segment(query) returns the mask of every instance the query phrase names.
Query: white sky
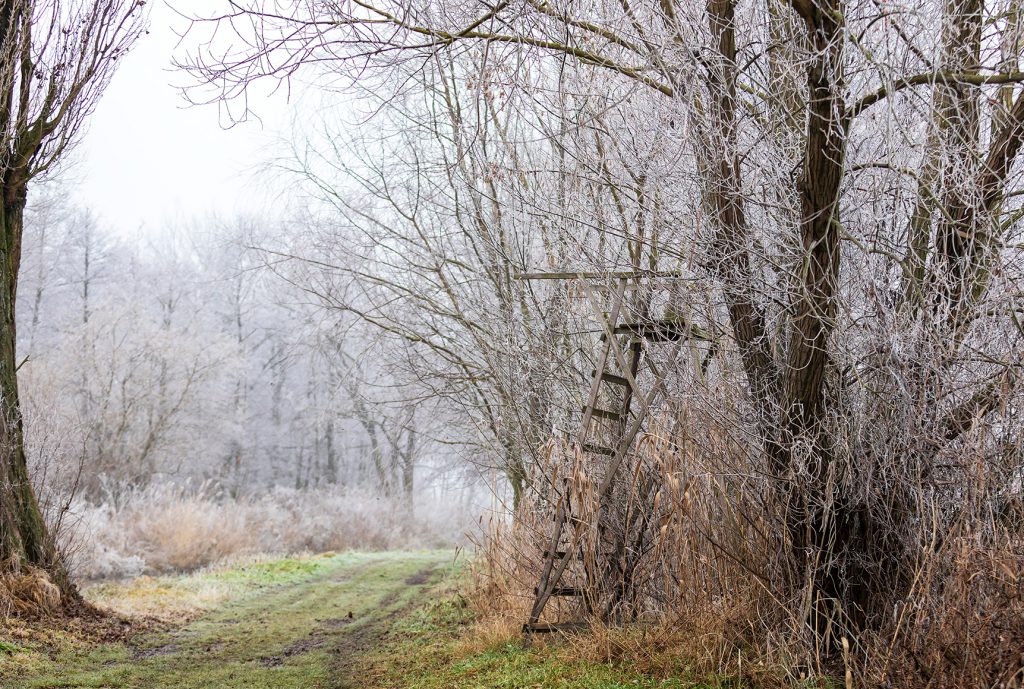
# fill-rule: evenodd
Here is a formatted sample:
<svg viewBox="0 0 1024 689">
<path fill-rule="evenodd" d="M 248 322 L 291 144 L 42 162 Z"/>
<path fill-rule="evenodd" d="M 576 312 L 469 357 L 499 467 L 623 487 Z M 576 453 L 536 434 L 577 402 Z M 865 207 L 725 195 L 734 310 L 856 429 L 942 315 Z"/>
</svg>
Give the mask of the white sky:
<svg viewBox="0 0 1024 689">
<path fill-rule="evenodd" d="M 133 51 L 124 59 L 94 112 L 81 143 L 74 155 L 76 163 L 69 171 L 76 200 L 96 211 L 104 222 L 118 233 L 130 234 L 213 213 L 225 214 L 269 212 L 280 199 L 257 169 L 271 159 L 292 121 L 294 109 L 283 93 L 249 101 L 264 122 L 250 121 L 225 130 L 217 105 L 188 106 L 175 85 L 187 84 L 188 76 L 172 69 L 172 56 L 181 53 L 176 32 L 185 29 L 184 20 L 162 1 L 152 3 L 150 34 L 142 36 Z M 211 10 L 210 0 L 172 0 L 177 9 Z"/>
</svg>

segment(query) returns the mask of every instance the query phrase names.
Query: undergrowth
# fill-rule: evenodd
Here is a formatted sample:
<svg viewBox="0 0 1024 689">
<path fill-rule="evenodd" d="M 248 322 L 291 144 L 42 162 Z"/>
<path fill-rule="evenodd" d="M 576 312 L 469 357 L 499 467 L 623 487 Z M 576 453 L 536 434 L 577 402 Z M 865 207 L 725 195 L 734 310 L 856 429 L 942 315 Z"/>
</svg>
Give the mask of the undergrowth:
<svg viewBox="0 0 1024 689">
<path fill-rule="evenodd" d="M 581 653 L 581 646 L 594 646 L 595 636 L 588 634 L 538 641 L 525 648 L 516 628 L 503 619 L 499 620 L 478 613 L 471 599 L 449 585 L 438 599 L 396 622 L 378 647 L 363 657 L 357 674 L 365 678 L 365 689 L 526 689 L 541 688 L 578 689 L 733 689 L 744 685 L 727 677 L 696 677 L 689 674 L 678 658 L 661 657 L 656 663 L 645 662 L 638 656 L 609 660 L 592 653 Z"/>
</svg>

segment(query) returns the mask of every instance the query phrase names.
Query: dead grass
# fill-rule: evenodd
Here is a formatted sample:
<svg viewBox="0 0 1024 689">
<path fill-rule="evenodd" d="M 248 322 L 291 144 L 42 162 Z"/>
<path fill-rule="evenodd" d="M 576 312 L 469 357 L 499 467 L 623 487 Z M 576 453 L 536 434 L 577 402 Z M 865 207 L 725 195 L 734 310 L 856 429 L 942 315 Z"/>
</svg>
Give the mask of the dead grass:
<svg viewBox="0 0 1024 689">
<path fill-rule="evenodd" d="M 200 580 L 195 582 L 167 577 L 153 577 L 144 575 L 124 583 L 98 585 L 89 589 L 88 597 L 95 603 L 105 609 L 130 617 L 148 617 L 169 622 L 185 622 L 196 615 L 229 599 L 231 595 L 230 588 L 222 582 Z"/>
<path fill-rule="evenodd" d="M 225 494 L 212 483 L 198 486 L 161 484 L 126 492 L 100 506 L 78 502 L 73 508 L 79 520 L 69 550 L 73 573 L 80 579 L 91 580 L 197 570 L 212 564 L 262 554 L 289 554 L 352 550 L 389 550 L 413 547 L 447 547 L 457 544 L 476 519 L 464 506 L 419 502 L 412 514 L 405 504 L 368 494 L 333 490 L 307 491 L 277 490 L 264 495 L 236 498 Z"/>
<path fill-rule="evenodd" d="M 51 615 L 61 608 L 61 594 L 60 590 L 45 571 L 32 567 L 28 567 L 19 573 L 0 574 L 0 619 L 7 617 L 42 616 Z"/>
<path fill-rule="evenodd" d="M 920 554 L 912 587 L 874 628 L 854 634 L 837 628 L 835 636 L 841 647 L 825 649 L 807 622 L 808 601 L 786 586 L 785 542 L 768 494 L 725 429 L 702 417 L 700 443 L 677 432 L 670 447 L 662 437 L 642 437 L 638 456 L 624 474 L 623 506 L 650 516 L 646 553 L 630 570 L 633 595 L 623 617 L 629 624 L 604 625 L 593 619 L 588 633 L 563 637 L 568 656 L 609 664 L 624 663 L 654 677 L 725 678 L 751 687 L 874 686 L 943 688 L 1024 686 L 1024 548 L 1018 526 L 973 522 L 984 510 L 972 508 Z M 516 637 L 531 605 L 550 528 L 551 507 L 536 495 L 522 503 L 514 521 L 493 523 L 479 549 L 470 600 L 477 617 L 468 647 L 482 649 Z M 548 478 L 537 478 L 538 485 L 552 485 L 567 476 L 576 514 L 583 517 L 582 541 L 585 554 L 603 545 L 594 534 L 589 477 L 577 474 L 567 448 L 549 448 Z M 585 614 L 575 599 L 552 599 L 541 621 L 580 619 Z"/>
<path fill-rule="evenodd" d="M 456 650 L 459 655 L 467 655 L 481 653 L 513 643 L 517 642 L 521 639 L 522 619 L 508 616 L 497 616 L 493 615 L 474 620 L 470 625 L 470 630 L 460 638 L 456 646 Z"/>
<path fill-rule="evenodd" d="M 990 687 L 1024 687 L 1024 554 L 1021 543 L 1007 540 L 1001 548 L 981 548 L 971 539 L 958 539 L 948 547 L 952 552 L 940 553 L 922 569 L 919 586 L 924 590 L 924 594 L 910 599 L 893 624 L 868 640 L 866 652 L 870 662 L 866 665 L 870 680 L 878 685 L 917 686 L 924 680 L 929 688 Z"/>
<path fill-rule="evenodd" d="M 148 501 L 134 500 L 124 511 L 121 521 L 127 530 L 129 542 L 134 542 L 151 570 L 159 572 L 189 571 L 234 554 L 253 552 L 259 548 L 258 535 L 250 522 L 251 515 L 232 501 L 219 502 L 205 491 L 190 493 L 185 489 L 175 488 Z"/>
</svg>

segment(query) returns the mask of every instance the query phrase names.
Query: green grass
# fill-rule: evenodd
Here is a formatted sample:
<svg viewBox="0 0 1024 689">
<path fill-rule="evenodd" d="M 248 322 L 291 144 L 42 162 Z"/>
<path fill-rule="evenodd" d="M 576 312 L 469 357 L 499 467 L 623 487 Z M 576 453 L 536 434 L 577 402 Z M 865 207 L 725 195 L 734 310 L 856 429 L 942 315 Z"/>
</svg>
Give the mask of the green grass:
<svg viewBox="0 0 1024 689">
<path fill-rule="evenodd" d="M 0 641 L 0 655 L 12 655 L 19 652 L 23 650 L 19 645 L 1 640 Z"/>
<path fill-rule="evenodd" d="M 705 683 L 683 680 L 684 668 L 659 678 L 627 663 L 601 663 L 573 655 L 571 644 L 540 645 L 527 651 L 515 640 L 495 641 L 492 647 L 474 638 L 478 630 L 466 600 L 455 591 L 459 583 L 450 552 L 331 555 L 236 565 L 187 576 L 151 578 L 93 588 L 87 595 L 128 612 L 148 611 L 170 621 L 168 631 L 142 633 L 128 642 L 96 643 L 77 637 L 73 628 L 41 638 L 5 637 L 0 625 L 0 688 L 9 689 L 83 688 L 122 689 L 687 689 L 736 687 L 723 679 Z"/>
<path fill-rule="evenodd" d="M 250 687 L 289 689 L 350 686 L 344 664 L 357 640 L 374 633 L 386 620 L 418 602 L 445 571 L 451 556 L 446 553 L 349 555 L 298 561 L 288 560 L 208 573 L 163 584 L 179 591 L 205 590 L 209 584 L 228 584 L 232 592 L 228 600 L 177 630 L 145 637 L 138 646 L 116 643 L 92 645 L 62 638 L 55 647 L 30 649 L 0 660 L 0 686 L 12 689 L 79 687 L 146 689 L 228 689 Z M 430 571 L 423 584 L 411 585 L 412 576 Z"/>
<path fill-rule="evenodd" d="M 356 563 L 359 556 L 350 554 L 340 555 L 331 553 L 317 556 L 237 563 L 188 575 L 153 577 L 143 576 L 129 582 L 116 582 L 97 585 L 85 590 L 85 596 L 90 602 L 126 615 L 143 615 L 171 621 L 191 618 L 202 612 L 216 608 L 228 602 L 277 586 L 296 583 L 338 567 Z"/>
<path fill-rule="evenodd" d="M 649 675 L 628 664 L 610 664 L 573 657 L 572 647 L 561 644 L 542 645 L 526 650 L 517 639 L 483 651 L 466 651 L 464 641 L 473 635 L 473 615 L 462 596 L 450 594 L 442 600 L 422 607 L 393 624 L 385 643 L 361 657 L 359 674 L 367 678 L 366 689 L 536 689 L 694 689 L 731 687 L 731 683 L 717 678 L 708 684 L 676 678 L 660 678 Z"/>
</svg>

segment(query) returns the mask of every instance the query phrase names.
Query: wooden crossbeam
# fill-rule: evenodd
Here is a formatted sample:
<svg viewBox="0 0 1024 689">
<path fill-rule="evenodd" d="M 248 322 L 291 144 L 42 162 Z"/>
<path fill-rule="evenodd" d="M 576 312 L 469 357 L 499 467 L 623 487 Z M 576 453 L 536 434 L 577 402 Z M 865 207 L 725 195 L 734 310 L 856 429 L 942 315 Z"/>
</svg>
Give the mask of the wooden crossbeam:
<svg viewBox="0 0 1024 689">
<path fill-rule="evenodd" d="M 581 443 L 582 449 L 586 452 L 603 455 L 614 456 L 616 449 L 590 443 Z"/>
<path fill-rule="evenodd" d="M 590 411 L 591 416 L 613 421 L 619 421 L 623 418 L 620 413 L 591 406 Z M 583 412 L 587 412 L 585 408 Z"/>
<path fill-rule="evenodd" d="M 584 280 L 624 280 L 646 278 L 683 278 L 683 273 L 676 271 L 637 271 L 619 271 L 597 272 L 592 271 L 572 272 L 530 272 L 517 274 L 515 279 L 526 280 L 571 280 L 575 279 Z"/>
<path fill-rule="evenodd" d="M 682 339 L 692 339 L 710 341 L 712 337 L 700 327 L 690 323 L 667 320 L 656 320 L 644 323 L 629 323 L 616 326 L 614 330 L 616 335 L 634 335 L 652 342 L 667 342 Z"/>
<path fill-rule="evenodd" d="M 600 374 L 602 381 L 623 387 L 629 386 L 629 381 L 624 377 L 605 372 Z M 597 371 L 595 370 L 591 372 L 592 377 L 597 375 Z"/>
<path fill-rule="evenodd" d="M 569 586 L 557 586 L 549 589 L 549 595 L 553 597 L 578 597 L 582 595 L 582 591 L 580 588 Z M 539 593 L 539 588 L 535 586 L 534 591 L 535 595 Z"/>
</svg>

